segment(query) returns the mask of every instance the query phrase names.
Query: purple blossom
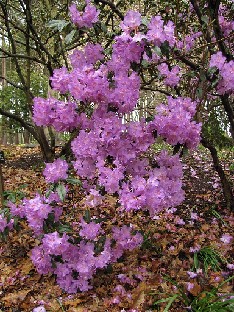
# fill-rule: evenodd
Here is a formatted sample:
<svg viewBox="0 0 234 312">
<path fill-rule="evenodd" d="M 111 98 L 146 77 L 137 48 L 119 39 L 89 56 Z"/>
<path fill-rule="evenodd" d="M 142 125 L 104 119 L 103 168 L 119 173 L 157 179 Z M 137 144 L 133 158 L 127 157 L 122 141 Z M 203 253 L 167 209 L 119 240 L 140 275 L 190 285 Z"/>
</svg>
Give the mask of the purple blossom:
<svg viewBox="0 0 234 312">
<path fill-rule="evenodd" d="M 99 233 L 101 228 L 101 224 L 96 223 L 94 222 L 86 223 L 82 217 L 80 223 L 82 227 L 82 228 L 79 233 L 81 236 L 87 238 L 85 239 L 93 240 L 97 237 Z"/>
<path fill-rule="evenodd" d="M 141 21 L 141 15 L 140 13 L 136 11 L 131 10 L 126 13 L 126 14 L 123 21 L 120 24 L 121 27 L 123 31 L 128 32 L 133 31 L 131 30 L 136 30 L 139 25 L 140 27 Z"/>
<path fill-rule="evenodd" d="M 193 289 L 194 287 L 194 283 L 188 282 L 186 285 L 187 290 L 189 291 Z"/>
<path fill-rule="evenodd" d="M 198 214 L 196 213 L 191 212 L 191 219 L 194 220 L 198 220 L 199 218 Z"/>
<path fill-rule="evenodd" d="M 233 236 L 227 233 L 226 233 L 222 235 L 220 239 L 224 244 L 230 244 L 233 239 Z"/>
<path fill-rule="evenodd" d="M 53 271 L 52 265 L 51 262 L 51 258 L 48 253 L 45 252 L 42 246 L 37 246 L 32 249 L 31 255 L 31 259 L 33 263 L 36 267 L 39 274 L 48 274 L 48 273 Z"/>
<path fill-rule="evenodd" d="M 210 59 L 210 67 L 216 67 L 220 70 L 222 69 L 224 64 L 225 64 L 226 60 L 227 59 L 223 56 L 222 52 L 218 51 L 220 52 L 216 52 L 218 53 L 212 55 Z"/>
<path fill-rule="evenodd" d="M 195 122 L 191 120 L 195 112 L 197 102 L 193 102 L 188 98 L 180 98 L 174 99 L 170 97 L 168 99 L 168 106 L 162 104 L 156 107 L 157 114 L 155 117 L 154 121 L 149 124 L 152 130 L 155 129 L 160 136 L 165 137 L 167 142 L 172 145 L 181 144 L 186 144 L 190 148 L 196 148 L 200 140 L 200 136 L 201 124 Z"/>
<path fill-rule="evenodd" d="M 198 252 L 201 248 L 201 246 L 197 244 L 198 245 L 193 246 L 195 247 L 190 247 L 189 251 L 192 253 L 194 253 Z"/>
<path fill-rule="evenodd" d="M 234 264 L 228 263 L 227 266 L 228 269 L 233 270 L 234 270 Z"/>
<path fill-rule="evenodd" d="M 180 79 L 179 72 L 180 74 L 180 67 L 178 66 L 174 66 L 170 71 L 168 65 L 165 63 L 163 63 L 157 66 L 157 67 L 160 73 L 165 79 L 164 78 L 164 83 L 169 86 L 173 87 L 177 85 L 179 83 Z"/>
<path fill-rule="evenodd" d="M 198 274 L 194 272 L 188 271 L 187 270 L 187 275 L 188 273 L 189 277 L 193 279 L 193 278 L 197 277 Z"/>
<path fill-rule="evenodd" d="M 51 97 L 47 99 L 36 97 L 34 98 L 33 115 L 33 119 L 36 125 L 40 126 L 44 125 L 48 126 L 52 126 L 58 131 L 68 131 L 74 129 L 79 123 L 78 116 L 76 112 L 76 104 L 73 102 L 63 102 Z"/>
<path fill-rule="evenodd" d="M 34 308 L 32 312 L 46 312 L 46 308 L 45 310 L 44 306 L 39 306 L 35 308 Z"/>
<path fill-rule="evenodd" d="M 72 4 L 69 8 L 70 13 L 71 17 L 71 21 L 76 25 L 81 28 L 84 27 L 89 28 L 93 27 L 93 23 L 94 25 L 98 20 L 99 11 L 96 8 L 96 7 L 88 3 L 85 8 L 84 12 L 79 12 L 75 4 Z"/>
<path fill-rule="evenodd" d="M 0 214 L 0 232 L 3 232 L 7 226 L 8 224 L 7 219 L 5 217 L 4 218 L 2 214 Z"/>
<path fill-rule="evenodd" d="M 52 163 L 47 163 L 45 168 L 43 172 L 43 176 L 44 175 L 47 182 L 50 183 L 55 183 L 59 181 L 59 180 L 66 179 L 68 176 L 67 172 L 68 170 L 68 165 L 66 161 L 59 158 Z"/>
<path fill-rule="evenodd" d="M 69 237 L 65 234 L 64 233 L 62 237 L 59 236 L 58 232 L 52 232 L 54 233 L 45 234 L 42 240 L 43 248 L 48 254 L 59 255 L 60 255 L 66 252 L 69 247 L 68 238 Z"/>
</svg>

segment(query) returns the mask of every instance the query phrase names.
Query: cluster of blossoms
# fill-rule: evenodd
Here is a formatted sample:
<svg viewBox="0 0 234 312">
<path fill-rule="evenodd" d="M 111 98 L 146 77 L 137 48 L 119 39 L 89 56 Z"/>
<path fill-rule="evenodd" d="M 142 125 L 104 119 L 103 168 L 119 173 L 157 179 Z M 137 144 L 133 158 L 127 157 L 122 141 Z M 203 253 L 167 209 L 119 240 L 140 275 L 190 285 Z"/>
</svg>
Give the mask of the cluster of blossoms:
<svg viewBox="0 0 234 312">
<path fill-rule="evenodd" d="M 67 170 L 68 172 L 68 163 L 64 160 L 60 159 L 56 159 L 53 163 L 47 163 L 43 173 L 47 182 L 50 183 L 55 183 L 62 179 L 63 180 L 67 179 L 68 177 Z"/>
<path fill-rule="evenodd" d="M 70 10 L 71 20 L 74 24 L 81 28 L 84 27 L 89 28 L 93 27 L 93 23 L 94 25 L 98 20 L 99 11 L 97 10 L 95 6 L 94 6 L 89 3 L 91 1 L 86 1 L 87 4 L 84 11 L 82 13 L 78 11 L 76 5 L 74 4 L 71 5 L 69 9 Z"/>
<path fill-rule="evenodd" d="M 2 231 L 2 233 L 6 230 L 4 229 L 9 229 L 10 231 L 13 227 L 14 220 L 12 218 L 8 223 L 7 217 L 3 216 L 5 215 L 0 214 L 0 234 Z"/>
<path fill-rule="evenodd" d="M 169 66 L 165 63 L 163 63 L 159 65 L 158 64 L 157 68 L 164 79 L 164 81 L 165 85 L 173 87 L 177 85 L 179 85 L 178 84 L 180 80 L 179 74 L 180 72 L 180 68 L 179 66 L 175 66 L 170 70 L 169 71 Z"/>
<path fill-rule="evenodd" d="M 151 127 L 155 128 L 158 134 L 159 135 L 166 139 L 167 143 L 172 145 L 176 145 L 177 143 L 184 144 L 189 148 L 194 148 L 198 145 L 199 141 L 199 135 L 201 128 L 201 124 L 192 121 L 192 117 L 193 117 L 196 111 L 196 107 L 197 103 L 193 101 L 189 98 L 180 98 L 173 99 L 172 97 L 168 97 L 168 105 L 160 105 L 156 107 L 157 113 L 154 120 L 151 124 Z"/>
<path fill-rule="evenodd" d="M 123 31 L 121 35 L 115 37 L 111 55 L 107 58 L 100 44 L 87 44 L 84 50 L 74 50 L 70 58 L 72 68 L 69 72 L 65 67 L 55 70 L 51 79 L 53 88 L 61 94 L 69 94 L 70 98 L 67 103 L 51 97 L 47 99 L 38 98 L 34 99 L 34 120 L 37 125 L 53 126 L 57 131 L 79 130 L 77 137 L 73 140 L 71 145 L 74 156 L 73 166 L 81 180 L 86 197 L 86 204 L 92 207 L 100 206 L 106 193 L 114 195 L 120 211 L 134 211 L 141 210 L 148 211 L 152 217 L 164 209 L 180 204 L 185 196 L 182 188 L 182 167 L 178 155 L 172 156 L 163 151 L 155 159 L 156 166 L 152 167 L 145 153 L 155 141 L 155 136 L 161 136 L 171 145 L 183 144 L 190 148 L 195 148 L 199 142 L 199 133 L 201 125 L 192 120 L 197 104 L 188 98 L 168 98 L 168 103 L 157 106 L 155 119 L 149 123 L 144 119 L 135 122 L 123 123 L 124 114 L 134 111 L 139 98 L 141 79 L 138 71 L 147 49 L 159 47 L 166 42 L 171 47 L 175 46 L 174 24 L 170 21 L 165 24 L 160 16 L 152 17 L 145 30 L 140 32 L 142 20 L 139 12 L 129 11 L 120 25 Z M 98 268 L 103 268 L 120 258 L 125 250 L 132 250 L 142 243 L 142 236 L 138 233 L 134 233 L 130 227 L 113 227 L 112 232 L 106 236 L 100 251 L 97 247 L 105 233 L 101 225 L 93 221 L 88 223 L 82 218 L 79 223 L 76 236 L 61 235 L 56 231 L 44 235 L 40 245 L 32 250 L 32 259 L 40 274 L 54 273 L 57 277 L 57 282 L 65 291 L 72 293 L 78 290 L 84 291 L 90 289 L 90 280 Z M 58 224 L 62 211 L 57 204 L 60 199 L 57 192 L 44 197 L 38 195 L 33 199 L 25 200 L 18 206 L 10 204 L 11 214 L 26 219 L 36 235 L 42 235 L 45 223 L 51 215 Z M 70 8 L 72 21 L 79 27 L 91 27 L 97 21 L 98 11 L 88 2 L 83 13 L 78 12 L 74 4 Z M 44 175 L 48 183 L 59 183 L 68 177 L 68 165 L 65 160 L 58 159 L 54 163 L 45 165 Z M 175 66 L 170 71 L 166 64 L 157 66 L 167 85 L 173 87 L 179 82 L 179 67 Z"/>
<path fill-rule="evenodd" d="M 59 196 L 55 193 L 51 193 L 51 195 L 47 198 L 37 194 L 35 198 L 31 199 L 24 199 L 21 204 L 17 206 L 16 204 L 10 202 L 8 205 L 10 207 L 11 215 L 22 218 L 26 218 L 29 225 L 34 231 L 35 235 L 39 235 L 43 234 L 44 223 L 48 218 L 50 214 L 53 214 L 55 221 L 58 221 L 62 213 L 62 209 L 60 207 L 52 205 L 51 204 L 59 201 Z"/>
<path fill-rule="evenodd" d="M 31 258 L 39 273 L 42 274 L 54 273 L 57 277 L 57 282 L 67 293 L 74 293 L 78 290 L 85 291 L 92 288 L 89 281 L 93 276 L 98 268 L 104 268 L 109 264 L 114 262 L 122 256 L 125 250 L 132 250 L 140 245 L 143 240 L 142 235 L 138 233 L 134 235 L 130 227 L 124 226 L 121 228 L 113 227 L 112 232 L 112 238 L 106 238 L 106 239 L 101 251 L 96 251 L 96 241 L 98 244 L 98 236 L 101 226 L 93 222 L 91 223 L 86 223 L 83 219 L 80 234 L 83 238 L 79 244 L 75 244 L 72 242 L 72 238 L 65 234 L 61 237 L 58 232 L 49 233 L 44 235 L 41 245 L 36 247 L 32 250 Z"/>
<path fill-rule="evenodd" d="M 172 21 L 168 21 L 166 25 L 161 17 L 162 16 L 154 16 L 156 17 L 152 17 L 148 25 L 148 31 L 146 35 L 146 39 L 153 43 L 155 46 L 159 46 L 166 41 L 168 42 L 171 47 L 174 46 L 175 42 L 176 42 L 174 33 L 175 27 L 175 26 Z"/>
<path fill-rule="evenodd" d="M 75 102 L 69 102 L 59 101 L 58 99 L 50 97 L 51 98 L 45 99 L 41 98 L 37 97 L 38 98 L 34 98 L 34 115 L 33 119 L 38 126 L 52 126 L 58 131 L 70 131 L 74 129 L 77 125 L 79 123 L 78 116 L 75 110 L 76 106 Z"/>
<path fill-rule="evenodd" d="M 227 37 L 229 36 L 234 29 L 234 21 L 232 20 L 228 20 L 228 19 L 225 15 L 225 14 L 228 10 L 227 11 L 227 7 L 222 4 L 220 4 L 219 11 L 219 24 L 223 33 L 224 36 Z"/>
<path fill-rule="evenodd" d="M 222 52 L 216 52 L 218 53 L 212 55 L 211 57 L 209 66 L 211 67 L 215 67 L 219 70 L 219 74 L 221 78 L 218 83 L 217 88 L 218 93 L 221 94 L 226 94 L 224 93 L 232 94 L 234 91 L 234 61 L 232 60 L 228 62 L 227 61 L 225 56 L 223 56 Z"/>
<path fill-rule="evenodd" d="M 202 32 L 196 32 L 191 30 L 191 33 L 183 38 L 183 40 L 177 40 L 176 45 L 177 48 L 185 51 L 188 52 L 192 49 L 198 40 L 202 35 Z"/>
</svg>

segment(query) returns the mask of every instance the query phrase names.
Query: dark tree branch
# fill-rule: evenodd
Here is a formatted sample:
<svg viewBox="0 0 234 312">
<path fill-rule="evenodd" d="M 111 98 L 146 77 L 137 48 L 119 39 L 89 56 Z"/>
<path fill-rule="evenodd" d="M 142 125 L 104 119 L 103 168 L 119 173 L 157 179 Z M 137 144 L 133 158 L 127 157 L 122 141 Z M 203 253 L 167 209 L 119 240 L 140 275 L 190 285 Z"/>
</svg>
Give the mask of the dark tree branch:
<svg viewBox="0 0 234 312">
<path fill-rule="evenodd" d="M 227 59 L 229 61 L 233 59 L 233 56 L 228 49 L 223 39 L 225 39 L 224 38 L 219 22 L 219 15 L 218 17 L 219 12 L 220 0 L 208 0 L 208 6 L 210 15 L 213 22 L 213 26 L 214 32 L 218 45 L 219 49 Z"/>
<path fill-rule="evenodd" d="M 158 92 L 164 94 L 168 96 L 172 96 L 172 94 L 166 91 L 161 89 L 148 87 L 143 85 L 141 88 L 141 90 L 149 90 L 154 92 Z"/>
<path fill-rule="evenodd" d="M 47 63 L 43 56 L 43 62 L 44 60 L 47 64 L 47 68 L 51 76 L 53 75 L 53 69 L 51 60 L 53 60 L 59 67 L 60 65 L 57 59 L 54 58 L 42 42 L 33 24 L 32 14 L 30 8 L 28 1 L 26 1 L 27 13 L 27 23 L 30 30 L 34 38 L 35 43 L 38 45 L 39 50 L 42 49 L 40 50 L 44 51 L 48 58 L 48 59 Z"/>
<path fill-rule="evenodd" d="M 234 104 L 232 99 L 226 94 L 222 96 L 221 95 L 221 100 L 224 108 L 227 114 L 229 122 L 230 122 L 231 129 L 230 129 L 233 140 L 234 140 Z"/>
<path fill-rule="evenodd" d="M 210 33 L 209 32 L 208 28 L 206 24 L 202 19 L 202 14 L 200 10 L 200 8 L 196 0 L 190 0 L 191 3 L 195 11 L 197 16 L 203 32 L 203 34 L 207 42 L 210 43 L 212 42 Z M 208 49 L 209 49 L 211 53 L 212 51 L 210 44 L 209 46 L 208 44 Z"/>
<path fill-rule="evenodd" d="M 26 129 L 35 136 L 36 135 L 33 125 L 31 123 L 27 122 L 22 118 L 21 117 L 6 111 L 1 108 L 0 109 L 0 114 L 4 116 L 12 119 L 21 124 L 22 127 Z"/>
<path fill-rule="evenodd" d="M 33 61 L 34 61 L 41 64 L 46 65 L 46 63 L 35 57 L 27 55 L 21 54 L 13 54 L 1 48 L 0 47 L 0 51 L 4 53 L 5 54 L 7 55 L 5 56 L 1 56 L 0 58 L 9 58 L 9 57 L 11 58 L 26 59 Z"/>
<path fill-rule="evenodd" d="M 11 44 L 13 55 L 17 55 L 16 45 L 13 37 L 9 23 L 9 19 L 7 10 L 5 5 L 1 2 L 0 1 L 0 5 L 1 7 L 5 18 L 4 19 L 5 24 L 8 35 L 8 38 Z M 16 70 L 20 79 L 21 82 L 26 92 L 27 92 L 27 86 L 23 75 L 18 61 L 17 57 L 14 56 L 13 58 L 16 66 Z"/>
<path fill-rule="evenodd" d="M 20 89 L 24 91 L 24 89 L 21 85 L 17 85 L 19 84 L 13 82 L 7 78 L 2 76 L 0 76 L 0 79 L 4 80 L 8 83 L 16 88 Z"/>
<path fill-rule="evenodd" d="M 230 210 L 234 211 L 234 196 L 232 190 L 231 184 L 228 180 L 223 169 L 218 157 L 218 154 L 216 149 L 212 144 L 212 143 L 207 140 L 207 139 L 203 137 L 201 141 L 202 145 L 207 148 L 208 148 L 211 154 L 213 161 L 214 167 L 220 178 L 220 179 L 222 186 L 224 196 L 227 204 L 227 208 L 232 209 Z"/>
<path fill-rule="evenodd" d="M 105 0 L 96 0 L 93 2 L 97 3 L 101 3 L 105 5 L 108 5 L 115 14 L 122 20 L 124 19 L 124 15 L 119 11 L 116 5 L 112 2 Z"/>
</svg>

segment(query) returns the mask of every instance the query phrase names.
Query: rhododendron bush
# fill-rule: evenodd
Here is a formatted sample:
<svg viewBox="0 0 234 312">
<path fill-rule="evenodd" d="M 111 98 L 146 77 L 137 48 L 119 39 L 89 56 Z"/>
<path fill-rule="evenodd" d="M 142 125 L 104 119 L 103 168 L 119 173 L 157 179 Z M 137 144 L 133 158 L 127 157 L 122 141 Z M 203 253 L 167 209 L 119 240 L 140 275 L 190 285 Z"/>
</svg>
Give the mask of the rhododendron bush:
<svg viewBox="0 0 234 312">
<path fill-rule="evenodd" d="M 176 96 L 168 96 L 164 102 L 157 106 L 151 120 L 142 118 L 138 121 L 123 122 L 125 114 L 133 112 L 137 105 L 140 95 L 141 77 L 148 66 L 155 66 L 159 74 L 159 78 L 167 87 L 176 87 L 180 82 L 183 70 L 176 64 L 170 65 L 162 51 L 166 47 L 167 51 L 185 49 L 183 44 L 191 46 L 199 35 L 195 33 L 191 41 L 182 41 L 175 36 L 175 26 L 172 21 L 164 22 L 161 16 L 154 16 L 146 23 L 139 12 L 131 10 L 126 13 L 124 20 L 120 23 L 121 33 L 115 37 L 112 45 L 111 52 L 107 53 L 101 44 L 88 43 L 84 48 L 74 50 L 70 56 L 70 70 L 64 67 L 56 70 L 51 78 L 52 86 L 59 96 L 34 99 L 34 122 L 39 126 L 52 126 L 57 131 L 77 131 L 77 135 L 71 143 L 74 158 L 70 163 L 60 158 L 46 165 L 44 172 L 45 179 L 50 185 L 44 195 L 38 194 L 32 199 L 25 199 L 19 204 L 9 203 L 11 215 L 16 217 L 25 218 L 36 236 L 40 240 L 40 244 L 32 250 L 31 258 L 40 274 L 54 273 L 60 286 L 69 293 L 89 290 L 92 286 L 92 278 L 98 269 L 102 269 L 121 258 L 125 250 L 131 251 L 142 244 L 143 236 L 133 224 L 118 226 L 114 223 L 108 227 L 98 216 L 108 196 L 115 198 L 114 209 L 122 215 L 126 212 L 145 213 L 152 219 L 161 211 L 178 205 L 184 200 L 184 192 L 182 188 L 182 166 L 179 154 L 163 151 L 149 160 L 147 152 L 158 137 L 173 146 L 195 149 L 200 141 L 201 124 L 195 121 L 197 102 L 188 97 Z M 62 219 L 62 202 L 68 198 L 71 181 L 78 181 L 84 195 L 85 206 L 89 212 L 80 217 L 80 221 L 74 227 L 74 223 L 65 234 Z M 219 52 L 210 59 L 210 68 L 214 66 L 219 69 L 220 79 L 218 83 L 218 92 L 222 94 L 231 92 L 233 85 L 227 73 L 233 68 L 233 61 L 228 61 Z M 71 20 L 78 28 L 89 29 L 98 21 L 99 12 L 89 1 L 81 13 L 73 3 L 70 9 Z M 12 227 L 12 221 L 0 218 L 0 231 Z"/>
</svg>

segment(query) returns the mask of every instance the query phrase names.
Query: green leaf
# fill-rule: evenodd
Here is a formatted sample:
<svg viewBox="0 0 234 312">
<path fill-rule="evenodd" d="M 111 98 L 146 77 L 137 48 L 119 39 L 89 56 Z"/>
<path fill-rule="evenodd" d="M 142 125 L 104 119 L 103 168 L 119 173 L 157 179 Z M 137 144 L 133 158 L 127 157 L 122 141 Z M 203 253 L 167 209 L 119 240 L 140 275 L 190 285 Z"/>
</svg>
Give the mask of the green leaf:
<svg viewBox="0 0 234 312">
<path fill-rule="evenodd" d="M 164 299 L 161 299 L 153 303 L 155 304 L 152 305 L 158 305 L 159 303 L 163 303 L 168 302 L 164 310 L 162 311 L 164 312 L 168 312 L 171 306 L 176 299 L 176 298 L 180 296 L 177 294 L 176 294 L 172 296 Z"/>
<path fill-rule="evenodd" d="M 84 220 L 88 223 L 90 223 L 91 219 L 90 211 L 88 210 L 86 210 L 85 213 Z"/>
<path fill-rule="evenodd" d="M 152 47 L 154 48 L 152 49 L 158 56 L 162 56 L 162 52 L 160 48 L 158 46 L 154 46 L 156 47 Z"/>
<path fill-rule="evenodd" d="M 82 183 L 79 179 L 70 177 L 65 180 L 69 183 L 69 184 L 82 186 Z"/>
<path fill-rule="evenodd" d="M 203 71 L 200 71 L 200 79 L 202 82 L 207 80 L 205 71 L 201 70 Z"/>
<path fill-rule="evenodd" d="M 199 265 L 198 254 L 196 253 L 194 253 L 194 267 L 196 270 L 199 269 Z"/>
<path fill-rule="evenodd" d="M 61 200 L 64 201 L 64 200 L 66 196 L 66 189 L 64 185 L 62 184 L 58 184 L 58 187 L 57 185 L 56 190 Z"/>
<path fill-rule="evenodd" d="M 147 18 L 148 17 L 143 17 L 141 23 L 146 26 L 150 23 L 149 22 Z"/>
<path fill-rule="evenodd" d="M 72 232 L 72 230 L 70 226 L 66 224 L 60 224 L 58 227 L 58 232 L 63 233 L 67 233 Z"/>
<path fill-rule="evenodd" d="M 70 22 L 63 20 L 52 20 L 48 22 L 47 25 L 48 27 L 56 29 L 60 32 L 67 26 Z"/>
<path fill-rule="evenodd" d="M 196 96 L 200 99 L 201 99 L 203 94 L 203 90 L 202 87 L 198 87 L 196 91 Z"/>
<path fill-rule="evenodd" d="M 155 117 L 153 116 L 149 116 L 145 118 L 145 121 L 148 122 L 153 121 Z"/>
<path fill-rule="evenodd" d="M 205 15 L 201 17 L 201 20 L 207 25 L 209 23 L 209 19 L 207 15 L 206 17 Z"/>
<path fill-rule="evenodd" d="M 76 32 L 76 30 L 72 30 L 65 38 L 65 43 L 67 44 L 71 42 Z"/>
<path fill-rule="evenodd" d="M 164 41 L 162 45 L 161 44 L 161 48 L 162 54 L 169 58 L 170 49 L 169 42 L 168 41 Z"/>
<path fill-rule="evenodd" d="M 149 65 L 148 61 L 144 60 L 143 59 L 141 63 L 143 67 L 143 68 L 147 68 Z"/>
<path fill-rule="evenodd" d="M 103 32 L 106 33 L 107 33 L 107 27 L 104 23 L 100 23 L 102 24 L 100 25 Z"/>
<path fill-rule="evenodd" d="M 210 67 L 207 71 L 207 73 L 210 77 L 211 76 L 215 73 L 218 72 L 218 68 L 216 66 L 212 66 L 214 67 Z"/>
</svg>

